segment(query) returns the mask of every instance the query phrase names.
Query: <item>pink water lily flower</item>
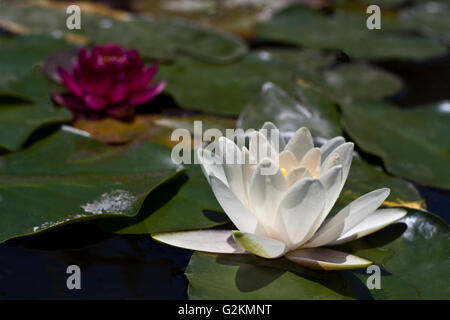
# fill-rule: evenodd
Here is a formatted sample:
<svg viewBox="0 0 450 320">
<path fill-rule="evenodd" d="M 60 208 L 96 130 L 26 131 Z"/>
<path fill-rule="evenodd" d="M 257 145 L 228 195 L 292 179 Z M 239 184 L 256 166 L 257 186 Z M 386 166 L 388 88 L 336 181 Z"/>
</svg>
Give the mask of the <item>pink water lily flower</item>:
<svg viewBox="0 0 450 320">
<path fill-rule="evenodd" d="M 56 102 L 67 107 L 72 110 L 75 116 L 95 117 L 108 116 L 121 119 L 129 118 L 134 115 L 136 106 L 144 104 L 163 91 L 166 85 L 165 80 L 150 86 L 149 84 L 155 76 L 158 70 L 158 64 L 144 66 L 143 60 L 135 49 L 125 50 L 115 44 L 109 44 L 104 46 L 96 45 L 90 51 L 82 47 L 78 52 L 77 60 L 71 72 L 59 67 L 58 72 L 64 85 L 70 91 L 63 93 L 54 93 L 53 97 Z"/>
</svg>

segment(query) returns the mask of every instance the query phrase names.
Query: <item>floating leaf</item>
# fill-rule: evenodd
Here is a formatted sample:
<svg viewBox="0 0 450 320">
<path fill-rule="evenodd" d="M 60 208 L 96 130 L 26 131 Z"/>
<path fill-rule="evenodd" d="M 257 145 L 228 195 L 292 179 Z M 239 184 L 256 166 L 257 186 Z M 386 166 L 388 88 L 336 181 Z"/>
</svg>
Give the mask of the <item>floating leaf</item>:
<svg viewBox="0 0 450 320">
<path fill-rule="evenodd" d="M 235 121 L 231 119 L 221 118 L 203 114 L 190 116 L 170 116 L 154 114 L 150 115 L 138 114 L 132 122 L 125 122 L 110 118 L 98 120 L 79 119 L 74 123 L 74 127 L 88 132 L 95 138 L 100 141 L 107 143 L 119 144 L 134 140 L 142 140 L 160 143 L 170 147 L 177 145 L 180 141 L 176 140 L 172 142 L 171 137 L 172 132 L 176 129 L 187 129 L 192 135 L 191 144 L 201 143 L 203 132 L 210 128 L 217 128 L 223 132 L 227 129 L 231 129 L 235 127 Z M 194 121 L 201 121 L 201 130 L 195 133 Z M 192 147 L 188 143 L 187 147 Z"/>
<path fill-rule="evenodd" d="M 65 7 L 47 5 L 7 6 L 3 6 L 0 15 L 0 21 L 11 21 L 26 28 L 26 32 L 41 33 L 53 33 L 57 32 L 68 35 L 84 43 L 89 39 L 94 42 L 101 43 L 116 43 L 125 47 L 133 47 L 139 50 L 142 55 L 153 58 L 165 58 L 169 56 L 184 55 L 190 55 L 213 62 L 225 63 L 233 61 L 246 53 L 247 48 L 243 42 L 229 35 L 210 30 L 191 24 L 178 21 L 161 19 L 143 15 L 135 16 L 127 14 L 116 14 L 112 15 L 108 12 L 101 12 L 82 6 L 83 16 L 81 30 L 68 32 L 66 25 L 67 14 L 65 13 Z"/>
<path fill-rule="evenodd" d="M 107 231 L 126 234 L 143 234 L 185 230 L 193 230 L 213 227 L 225 223 L 229 222 L 229 220 L 218 203 L 210 187 L 198 165 L 187 165 L 186 172 L 169 181 L 150 194 L 151 201 L 145 202 L 139 214 L 132 218 L 109 219 L 101 221 L 101 227 Z"/>
<path fill-rule="evenodd" d="M 269 260 L 251 255 L 219 255 L 194 252 L 185 273 L 189 281 L 188 295 L 190 299 L 198 299 L 202 300 L 211 299 L 225 300 L 240 299 L 290 300 L 297 299 L 352 299 L 350 288 L 345 279 L 335 272 L 321 273 L 302 268 L 284 259 Z"/>
<path fill-rule="evenodd" d="M 331 18 L 315 10 L 302 5 L 294 5 L 280 12 L 270 21 L 262 25 L 256 34 L 258 38 L 265 41 L 272 41 L 320 49 L 339 49 L 350 55 L 358 58 L 381 59 L 424 59 L 442 55 L 446 52 L 446 48 L 436 41 L 412 35 L 408 35 L 403 32 L 395 32 L 395 29 L 401 29 L 401 26 L 397 26 L 392 22 L 388 29 L 370 30 L 366 27 L 366 16 L 338 11 L 337 10 Z"/>
<path fill-rule="evenodd" d="M 175 174 L 176 166 L 172 163 L 169 150 L 162 146 L 149 143 L 133 144 L 116 147 L 104 145 L 88 137 L 64 131 L 60 131 L 38 142 L 26 150 L 0 158 L 0 221 L 0 241 L 44 230 L 64 223 L 109 216 L 133 216 L 137 214 L 148 193 L 161 183 Z"/>
<path fill-rule="evenodd" d="M 354 157 L 352 163 L 348 178 L 339 198 L 333 210 L 335 212 L 357 198 L 373 190 L 386 187 L 390 188 L 391 192 L 388 198 L 384 201 L 383 205 L 391 207 L 406 207 L 414 209 L 425 209 L 425 202 L 421 197 L 414 185 L 402 179 L 388 175 L 379 167 L 371 165 L 359 157 Z"/>
<path fill-rule="evenodd" d="M 369 259 L 382 268 L 380 283 L 382 288 L 365 291 L 375 299 L 450 299 L 450 289 L 442 279 L 449 279 L 450 262 L 448 258 L 450 254 L 450 227 L 438 217 L 430 213 L 410 209 L 408 214 L 398 222 L 380 231 L 347 244 L 339 249 Z M 370 275 L 365 272 L 351 272 L 352 276 L 357 278 L 365 286 Z"/>
<path fill-rule="evenodd" d="M 398 77 L 391 73 L 368 65 L 360 64 L 343 64 L 325 73 L 325 81 L 327 85 L 327 88 L 331 94 L 341 99 L 358 98 L 372 98 L 374 99 L 383 98 L 398 92 L 402 87 L 402 81 Z"/>
<path fill-rule="evenodd" d="M 66 109 L 58 108 L 54 108 L 51 106 L 42 106 L 22 104 L 0 104 L 0 147 L 10 151 L 18 151 L 34 131 L 44 126 L 60 123 L 71 121 L 72 117 L 71 112 Z"/>
<path fill-rule="evenodd" d="M 429 213 L 411 210 L 408 215 L 398 222 L 373 234 L 347 244 L 342 250 L 373 261 L 382 268 L 381 289 L 369 290 L 365 284 L 368 277 L 365 268 L 342 272 L 320 272 L 304 269 L 284 259 L 268 260 L 249 255 L 218 255 L 199 253 L 194 253 L 186 271 L 189 284 L 188 294 L 191 299 L 328 299 L 346 299 L 350 298 L 371 299 L 443 299 L 450 297 L 449 287 L 441 279 L 448 279 L 450 262 L 448 258 L 450 251 L 448 244 L 450 233 L 449 227 L 440 219 Z"/>
<path fill-rule="evenodd" d="M 0 38 L 0 68 L 2 71 L 2 77 L 0 77 L 0 95 L 13 97 L 39 103 L 49 104 L 50 100 L 50 93 L 58 88 L 57 86 L 43 76 L 39 65 L 48 55 L 62 50 L 66 50 L 71 47 L 66 42 L 54 38 L 48 35 L 33 35 L 24 37 L 8 39 L 4 46 L 3 43 L 5 38 Z"/>
<path fill-rule="evenodd" d="M 291 64 L 304 70 L 307 70 L 311 72 L 320 72 L 325 67 L 333 63 L 336 57 L 333 54 L 325 53 L 317 50 L 309 49 L 298 50 L 290 48 L 272 48 L 268 47 L 270 48 L 265 48 L 258 51 L 261 58 L 278 62 L 282 62 Z"/>
<path fill-rule="evenodd" d="M 294 85 L 293 81 L 298 65 L 273 59 L 268 55 L 266 50 L 252 52 L 239 61 L 229 65 L 214 65 L 185 58 L 179 58 L 174 63 L 162 65 L 160 70 L 159 77 L 168 80 L 168 85 L 165 92 L 170 93 L 182 107 L 226 115 L 237 115 L 252 98 L 258 93 L 265 82 L 272 82 L 288 92 L 292 93 Z"/>
<path fill-rule="evenodd" d="M 398 108 L 390 104 L 381 102 L 365 100 L 359 100 L 343 106 L 343 124 L 346 130 L 355 142 L 365 151 L 381 157 L 388 171 L 399 176 L 415 181 L 421 184 L 443 188 L 450 189 L 450 172 L 447 167 L 450 162 L 450 140 L 446 137 L 450 136 L 450 103 L 446 101 L 426 106 L 417 107 L 407 110 Z"/>
<path fill-rule="evenodd" d="M 399 18 L 407 27 L 417 29 L 427 34 L 438 37 L 447 42 L 450 42 L 450 22 L 449 18 L 450 12 L 450 3 L 432 1 L 424 3 L 418 4 L 400 11 Z"/>
</svg>

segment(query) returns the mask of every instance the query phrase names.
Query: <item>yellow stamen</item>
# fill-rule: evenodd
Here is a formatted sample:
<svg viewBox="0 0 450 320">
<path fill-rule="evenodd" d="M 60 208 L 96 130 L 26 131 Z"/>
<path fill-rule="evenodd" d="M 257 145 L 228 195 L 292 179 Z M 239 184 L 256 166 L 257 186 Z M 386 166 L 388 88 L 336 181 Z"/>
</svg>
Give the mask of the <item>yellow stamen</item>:
<svg viewBox="0 0 450 320">
<path fill-rule="evenodd" d="M 280 169 L 284 176 L 288 175 L 287 174 L 287 170 L 284 168 L 282 168 Z"/>
</svg>

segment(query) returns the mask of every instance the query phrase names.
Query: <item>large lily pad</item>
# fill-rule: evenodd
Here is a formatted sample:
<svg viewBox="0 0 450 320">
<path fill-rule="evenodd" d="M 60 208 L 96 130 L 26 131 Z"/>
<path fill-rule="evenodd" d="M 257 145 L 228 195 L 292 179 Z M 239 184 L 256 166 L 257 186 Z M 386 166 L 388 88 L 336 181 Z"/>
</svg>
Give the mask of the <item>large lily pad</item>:
<svg viewBox="0 0 450 320">
<path fill-rule="evenodd" d="M 391 23 L 388 29 L 370 30 L 366 28 L 366 22 L 367 16 L 338 11 L 331 17 L 325 15 L 304 5 L 294 5 L 280 12 L 270 21 L 262 25 L 257 33 L 257 37 L 262 40 L 278 42 L 320 49 L 339 49 L 354 57 L 360 58 L 383 59 L 389 58 L 398 59 L 424 59 L 445 54 L 446 48 L 436 41 L 395 31 L 401 27 Z"/>
<path fill-rule="evenodd" d="M 127 234 L 140 234 L 205 228 L 209 228 L 229 221 L 218 203 L 210 187 L 198 165 L 185 165 L 186 170 L 151 193 L 150 201 L 145 202 L 138 215 L 132 218 L 122 218 L 105 220 L 100 222 L 102 228 L 111 232 Z M 148 141 L 157 142 L 172 147 L 181 142 L 188 151 L 195 143 L 202 144 L 201 132 L 194 131 L 194 121 L 202 121 L 202 128 L 203 132 L 209 128 L 217 128 L 223 132 L 229 128 L 234 128 L 235 121 L 206 115 L 197 115 L 181 117 L 154 115 L 138 115 L 132 123 L 125 123 L 112 119 L 106 119 L 95 122 L 82 119 L 74 123 L 77 128 L 86 130 L 99 140 L 112 143 L 122 143 L 126 141 Z M 171 133 L 178 128 L 187 130 L 191 135 L 191 143 L 184 141 L 171 141 Z"/>
<path fill-rule="evenodd" d="M 387 187 L 392 191 L 383 204 L 384 206 L 395 207 L 401 206 L 416 209 L 425 209 L 425 202 L 421 197 L 419 193 L 412 183 L 397 177 L 391 176 L 384 172 L 382 168 L 369 164 L 358 156 L 355 156 L 352 161 L 350 172 L 343 190 L 332 211 L 336 212 L 357 198 L 376 189 Z"/>
<path fill-rule="evenodd" d="M 368 275 L 364 269 L 341 272 L 318 272 L 304 269 L 284 259 L 268 260 L 248 255 L 218 255 L 194 253 L 186 271 L 189 282 L 188 294 L 191 299 L 340 299 L 350 298 L 371 299 L 448 299 L 450 295 L 448 287 L 443 279 L 447 279 L 449 275 L 449 259 L 450 249 L 448 242 L 450 235 L 449 227 L 440 219 L 429 213 L 411 210 L 400 222 L 359 240 L 351 242 L 342 249 L 373 261 L 382 268 L 381 289 L 369 290 L 366 285 Z"/>
<path fill-rule="evenodd" d="M 190 299 L 202 300 L 211 299 L 227 300 L 242 299 L 288 300 L 299 299 L 352 299 L 350 288 L 345 279 L 336 273 L 331 272 L 327 274 L 311 271 L 300 267 L 284 259 L 268 260 L 250 255 L 224 255 L 208 254 L 196 252 L 192 256 L 185 273 L 189 281 L 188 294 Z"/>
<path fill-rule="evenodd" d="M 450 189 L 450 172 L 447 167 L 450 162 L 450 140 L 446 137 L 450 136 L 450 103 L 446 101 L 426 106 L 417 107 L 407 110 L 398 108 L 390 104 L 381 102 L 365 100 L 359 100 L 343 106 L 343 125 L 349 134 L 363 150 L 381 157 L 388 171 L 397 175 L 417 182 L 421 184 L 443 188 Z"/>
<path fill-rule="evenodd" d="M 414 210 L 410 210 L 408 214 L 397 223 L 371 235 L 349 243 L 341 248 L 347 252 L 352 253 L 372 261 L 382 268 L 381 289 L 367 290 L 374 299 L 450 299 L 450 289 L 443 279 L 449 279 L 450 262 L 448 258 L 450 254 L 450 227 L 438 217 L 430 213 Z M 369 275 L 364 272 L 354 271 L 353 276 L 365 284 Z"/>
<path fill-rule="evenodd" d="M 292 93 L 294 85 L 294 77 L 297 71 L 298 64 L 287 61 L 274 57 L 266 50 L 252 52 L 237 62 L 229 65 L 214 65 L 186 58 L 179 58 L 174 63 L 162 65 L 158 76 L 168 80 L 167 93 L 171 94 L 182 107 L 226 115 L 237 115 L 251 99 L 255 97 L 265 82 L 272 82 L 286 91 Z"/>
<path fill-rule="evenodd" d="M 399 15 L 400 20 L 408 27 L 417 29 L 423 32 L 442 39 L 448 43 L 450 40 L 450 23 L 449 19 L 450 11 L 450 3 L 432 1 L 424 3 L 421 3 L 409 8 L 402 10 Z"/>
<path fill-rule="evenodd" d="M 66 109 L 60 108 L 54 108 L 51 106 L 41 106 L 25 104 L 0 104 L 0 147 L 9 151 L 18 151 L 34 131 L 42 127 L 63 122 L 67 122 L 71 120 L 72 116 L 71 112 Z"/>
<path fill-rule="evenodd" d="M 126 234 L 143 234 L 209 228 L 229 222 L 229 220 L 218 203 L 210 187 L 198 165 L 188 165 L 186 172 L 169 181 L 155 191 L 150 195 L 151 201 L 145 203 L 138 215 L 132 218 L 108 219 L 100 222 L 101 227 L 106 230 L 112 232 Z"/>
<path fill-rule="evenodd" d="M 40 69 L 39 63 L 48 55 L 56 51 L 67 49 L 69 45 L 63 41 L 48 35 L 34 35 L 23 37 L 0 37 L 0 67 L 2 71 L 2 77 L 0 77 L 0 117 L 0 148 L 12 151 L 18 151 L 33 132 L 42 127 L 52 124 L 70 121 L 72 117 L 71 113 L 65 109 L 53 107 L 50 100 L 51 92 L 60 89 L 55 85 L 45 78 Z M 34 102 L 36 104 L 24 103 L 24 101 Z"/>
<path fill-rule="evenodd" d="M 126 47 L 136 47 L 145 57 L 162 58 L 179 55 L 192 55 L 209 61 L 223 63 L 232 61 L 243 55 L 247 50 L 245 44 L 234 37 L 187 23 L 179 21 L 167 20 L 145 16 L 132 16 L 124 13 L 111 15 L 108 10 L 92 10 L 91 5 L 81 4 L 83 13 L 81 30 L 68 32 L 66 25 L 67 15 L 64 8 L 47 5 L 3 6 L 0 15 L 0 21 L 13 22 L 24 27 L 24 33 L 32 32 L 51 33 L 57 32 L 68 35 L 68 39 L 76 39 L 82 42 L 90 40 L 98 43 L 113 42 Z"/>
<path fill-rule="evenodd" d="M 383 98 L 393 94 L 400 90 L 402 87 L 402 80 L 395 75 L 386 71 L 368 65 L 360 64 L 343 64 L 335 68 L 326 72 L 324 76 L 326 84 L 326 88 L 330 94 L 340 99 L 359 98 L 370 98 L 374 99 Z"/>
<path fill-rule="evenodd" d="M 42 75 L 39 64 L 49 55 L 56 52 L 72 47 L 60 39 L 57 39 L 49 35 L 32 35 L 28 36 L 15 38 L 6 37 L 0 37 L 0 67 L 2 71 L 2 76 L 0 79 L 0 95 L 13 97 L 34 102 L 48 104 L 50 101 L 50 93 L 58 88 Z"/>
<path fill-rule="evenodd" d="M 191 135 L 191 144 L 187 141 L 183 141 L 188 149 L 195 145 L 201 145 L 204 132 L 212 127 L 221 130 L 224 134 L 226 129 L 231 129 L 235 127 L 235 121 L 232 119 L 215 117 L 206 114 L 202 114 L 185 116 L 172 116 L 157 114 L 139 114 L 130 122 L 124 122 L 116 119 L 108 118 L 97 120 L 79 119 L 74 123 L 74 127 L 89 132 L 93 138 L 106 143 L 118 144 L 136 140 L 141 140 L 160 143 L 169 147 L 173 147 L 181 141 L 175 140 L 171 141 L 171 134 L 176 129 L 187 129 Z M 195 130 L 195 121 L 201 122 L 201 130 Z"/>
<path fill-rule="evenodd" d="M 166 147 L 149 143 L 133 144 L 116 147 L 104 145 L 90 138 L 62 130 L 20 152 L 4 156 L 0 160 L 0 242 L 15 237 L 35 233 L 59 225 L 70 222 L 109 216 L 133 216 L 137 214 L 144 200 L 151 190 L 175 174 L 177 167 L 171 162 L 170 151 Z"/>
</svg>

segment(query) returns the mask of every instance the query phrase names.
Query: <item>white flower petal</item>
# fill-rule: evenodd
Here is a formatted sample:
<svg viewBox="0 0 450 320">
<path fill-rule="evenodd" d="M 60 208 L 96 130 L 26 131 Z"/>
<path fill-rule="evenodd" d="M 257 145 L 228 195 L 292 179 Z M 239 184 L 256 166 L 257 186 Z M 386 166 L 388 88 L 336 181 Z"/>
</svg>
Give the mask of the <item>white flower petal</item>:
<svg viewBox="0 0 450 320">
<path fill-rule="evenodd" d="M 244 249 L 258 256 L 265 258 L 272 259 L 280 257 L 284 255 L 286 251 L 286 246 L 283 242 L 267 237 L 260 236 L 252 234 L 235 231 L 234 230 L 233 235 L 235 242 L 239 245 Z"/>
<path fill-rule="evenodd" d="M 290 188 L 280 203 L 277 214 L 277 220 L 283 219 L 286 230 L 290 241 L 289 246 L 291 249 L 295 248 L 307 240 L 306 237 L 318 215 L 321 213 L 325 203 L 325 191 L 319 180 L 310 178 L 306 178 L 299 181 Z"/>
<path fill-rule="evenodd" d="M 330 169 L 336 166 L 340 163 L 340 157 L 338 153 L 334 152 L 332 152 L 322 164 L 321 167 L 320 172 L 321 170 L 321 175 L 328 171 Z"/>
<path fill-rule="evenodd" d="M 309 268 L 321 270 L 339 270 L 359 268 L 365 268 L 373 263 L 369 261 L 351 254 L 325 248 L 311 248 L 309 249 L 301 249 L 289 252 L 285 256 L 286 258 L 295 263 Z"/>
<path fill-rule="evenodd" d="M 376 210 L 384 201 L 388 196 L 390 192 L 389 188 L 384 188 L 373 191 L 362 196 L 353 201 L 325 223 L 316 233 L 313 237 L 304 247 L 319 247 L 331 243 L 350 230 Z"/>
<path fill-rule="evenodd" d="M 243 168 L 244 159 L 241 151 L 234 142 L 224 137 L 220 137 L 218 141 L 219 141 L 219 146 L 218 150 L 219 154 L 223 161 L 223 169 L 230 189 L 241 202 L 245 205 L 248 203 L 247 198 L 247 193 L 244 185 Z"/>
<path fill-rule="evenodd" d="M 278 152 L 272 148 L 270 144 L 267 140 L 265 136 L 259 132 L 255 132 L 250 135 L 249 148 L 250 154 L 255 158 L 258 163 L 265 158 L 276 159 L 278 156 Z"/>
<path fill-rule="evenodd" d="M 193 250 L 215 253 L 244 253 L 246 252 L 242 247 L 235 243 L 232 232 L 231 230 L 201 230 L 199 231 L 171 232 L 167 233 L 162 233 L 151 235 L 155 240 L 177 247 Z"/>
<path fill-rule="evenodd" d="M 242 149 L 242 154 L 245 162 L 244 162 L 242 170 L 243 172 L 243 178 L 244 188 L 248 198 L 248 193 L 250 185 L 251 177 L 252 177 L 254 172 L 257 165 L 256 161 L 251 155 L 245 145 Z"/>
<path fill-rule="evenodd" d="M 219 203 L 227 215 L 234 224 L 240 231 L 244 232 L 255 233 L 265 235 L 264 229 L 262 227 L 255 216 L 251 213 L 225 184 L 214 176 L 210 176 L 210 183 L 214 193 Z"/>
<path fill-rule="evenodd" d="M 313 140 L 310 132 L 308 128 L 303 127 L 297 130 L 289 141 L 284 150 L 289 150 L 295 155 L 296 159 L 300 162 L 307 152 L 314 147 Z"/>
<path fill-rule="evenodd" d="M 266 158 L 257 166 L 251 179 L 249 191 L 249 200 L 252 210 L 264 226 L 270 226 L 275 224 L 277 205 L 288 188 L 287 182 L 279 168 L 276 167 L 277 170 L 275 174 L 264 174 L 264 169 L 275 165 L 270 159 Z"/>
<path fill-rule="evenodd" d="M 285 148 L 285 142 L 283 138 L 280 133 L 279 129 L 271 122 L 265 122 L 262 128 L 260 129 L 265 129 L 265 131 L 260 131 L 266 133 L 266 137 L 269 142 L 270 142 L 272 146 L 278 153 Z M 275 148 L 272 142 L 272 138 L 273 139 L 278 141 L 278 148 Z"/>
<path fill-rule="evenodd" d="M 326 193 L 326 204 L 324 208 L 326 215 L 328 214 L 334 205 L 338 198 L 341 191 L 341 188 L 343 176 L 343 169 L 341 165 L 338 165 L 329 170 L 322 175 L 319 179 L 325 189 Z"/>
<path fill-rule="evenodd" d="M 340 135 L 329 140 L 324 144 L 321 146 L 322 160 L 322 164 L 326 159 L 336 148 L 344 143 L 345 143 L 345 139 L 342 137 Z"/>
<path fill-rule="evenodd" d="M 343 169 L 343 173 L 342 186 L 343 187 L 348 176 L 353 157 L 353 153 L 354 145 L 352 142 L 347 142 L 343 144 L 342 144 L 335 149 L 334 149 L 333 153 L 337 153 L 339 156 L 338 160 L 338 164 L 342 165 Z M 329 163 L 330 160 L 328 160 L 329 156 L 334 157 L 331 153 L 323 163 L 322 166 L 323 168 L 325 164 Z"/>
<path fill-rule="evenodd" d="M 299 180 L 305 178 L 310 178 L 312 177 L 310 172 L 309 171 L 309 170 L 304 167 L 299 167 L 292 170 L 287 173 L 286 178 L 287 181 L 289 186 L 291 186 L 297 182 Z"/>
<path fill-rule="evenodd" d="M 211 152 L 206 149 L 199 148 L 197 151 L 197 155 L 200 162 L 201 168 L 204 174 L 209 182 L 209 176 L 212 175 L 216 176 L 219 179 L 226 185 L 228 184 L 222 164 L 218 163 L 217 159 L 215 159 Z"/>
<path fill-rule="evenodd" d="M 338 239 L 328 244 L 331 245 L 335 245 L 340 244 L 354 240 L 365 236 L 375 232 L 395 222 L 405 216 L 408 212 L 404 209 L 390 208 L 384 209 L 379 209 L 370 215 L 361 222 L 344 234 L 339 237 Z"/>
<path fill-rule="evenodd" d="M 287 150 L 283 150 L 279 155 L 279 160 L 278 158 L 279 163 L 279 167 L 284 169 L 287 173 L 291 171 L 293 169 L 299 166 L 299 164 L 296 158 L 293 153 Z"/>
<path fill-rule="evenodd" d="M 305 155 L 302 160 L 301 160 L 299 165 L 302 167 L 306 167 L 309 171 L 313 177 L 318 177 L 320 174 L 320 162 L 321 156 L 320 149 L 318 148 L 311 148 Z"/>
<path fill-rule="evenodd" d="M 343 171 L 342 166 L 339 165 L 331 169 L 321 176 L 319 180 L 323 186 L 325 190 L 325 196 L 326 194 L 325 203 L 322 212 L 318 215 L 306 237 L 308 239 L 312 238 L 315 233 L 320 227 L 334 205 L 339 196 L 341 188 L 341 183 Z"/>
</svg>

